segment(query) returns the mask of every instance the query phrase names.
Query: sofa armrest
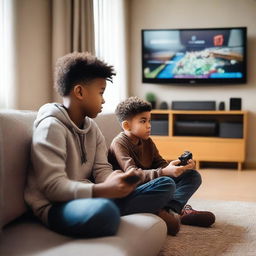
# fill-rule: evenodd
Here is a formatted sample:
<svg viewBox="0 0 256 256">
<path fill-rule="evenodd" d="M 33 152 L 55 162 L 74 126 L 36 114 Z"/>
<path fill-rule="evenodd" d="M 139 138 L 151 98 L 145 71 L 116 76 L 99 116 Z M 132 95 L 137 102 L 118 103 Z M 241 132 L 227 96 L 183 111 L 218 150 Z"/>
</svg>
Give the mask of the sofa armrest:
<svg viewBox="0 0 256 256">
<path fill-rule="evenodd" d="M 4 207 L 1 207 L 0 215 L 1 225 L 3 226 L 21 215 L 26 211 L 26 207 L 23 195 L 27 169 L 29 162 L 30 147 L 32 135 L 32 129 L 34 120 L 36 117 L 36 112 L 13 110 L 2 110 L 0 113 L 0 134 L 1 146 L 0 151 L 1 167 L 0 172 L 1 182 L 1 205 Z"/>
</svg>

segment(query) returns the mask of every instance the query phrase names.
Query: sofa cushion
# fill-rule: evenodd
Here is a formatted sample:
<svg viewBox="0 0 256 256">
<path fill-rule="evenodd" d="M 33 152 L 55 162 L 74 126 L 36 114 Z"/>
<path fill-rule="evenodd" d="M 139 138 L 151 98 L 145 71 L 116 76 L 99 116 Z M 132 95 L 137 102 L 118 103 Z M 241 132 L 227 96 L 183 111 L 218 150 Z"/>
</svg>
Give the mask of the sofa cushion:
<svg viewBox="0 0 256 256">
<path fill-rule="evenodd" d="M 100 256 L 104 255 L 111 256 L 150 256 L 157 255 L 165 240 L 167 227 L 164 222 L 157 216 L 144 213 L 146 214 L 133 214 L 122 217 L 118 233 L 114 236 L 90 239 L 73 239 L 53 232 L 43 226 L 35 220 L 17 221 L 4 228 L 0 248 L 0 255 L 15 256 L 13 255 L 53 256 L 60 255 L 64 256 L 79 255 L 87 255 Z"/>
<path fill-rule="evenodd" d="M 32 128 L 36 113 L 28 111 L 7 110 L 5 111 L 0 111 L 0 150 L 1 168 L 0 172 L 1 174 L 0 178 L 1 192 L 1 207 L 0 216 L 2 226 L 13 220 L 24 213 L 26 211 L 26 207 L 23 196 L 24 187 L 26 174 L 29 162 L 30 146 L 32 135 Z"/>
<path fill-rule="evenodd" d="M 107 147 L 109 147 L 114 137 L 122 131 L 122 130 L 121 126 L 116 117 L 115 114 L 111 113 L 107 113 L 109 114 L 101 114 L 96 117 L 95 120 L 100 129 L 103 134 L 105 138 Z"/>
</svg>

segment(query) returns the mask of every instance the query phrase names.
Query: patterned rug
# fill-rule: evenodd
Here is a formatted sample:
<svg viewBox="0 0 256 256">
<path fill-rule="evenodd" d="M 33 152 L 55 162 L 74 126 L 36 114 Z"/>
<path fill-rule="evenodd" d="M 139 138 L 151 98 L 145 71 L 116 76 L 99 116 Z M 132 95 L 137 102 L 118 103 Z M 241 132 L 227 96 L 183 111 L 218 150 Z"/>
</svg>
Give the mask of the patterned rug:
<svg viewBox="0 0 256 256">
<path fill-rule="evenodd" d="M 256 256 L 256 203 L 252 202 L 221 201 L 213 200 L 208 200 L 194 199 L 189 202 L 195 210 L 208 210 L 213 212 L 216 216 L 216 222 L 212 227 L 208 228 L 195 227 L 182 225 L 179 233 L 175 237 L 171 236 L 168 236 L 166 242 L 159 255 L 160 256 Z"/>
</svg>

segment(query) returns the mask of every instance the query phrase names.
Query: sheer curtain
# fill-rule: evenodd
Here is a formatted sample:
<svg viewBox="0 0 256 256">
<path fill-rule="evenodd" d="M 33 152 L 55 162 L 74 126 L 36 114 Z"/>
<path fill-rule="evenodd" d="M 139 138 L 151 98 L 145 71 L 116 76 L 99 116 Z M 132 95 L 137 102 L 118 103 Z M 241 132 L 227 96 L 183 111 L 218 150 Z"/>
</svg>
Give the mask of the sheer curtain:
<svg viewBox="0 0 256 256">
<path fill-rule="evenodd" d="M 126 23 L 126 0 L 93 0 L 94 8 L 94 20 L 95 42 L 95 52 L 96 56 L 114 66 L 117 74 L 113 80 L 113 84 L 109 83 L 105 92 L 104 97 L 106 102 L 104 105 L 103 112 L 113 112 L 117 104 L 123 99 L 127 97 L 127 54 Z"/>
<path fill-rule="evenodd" d="M 16 75 L 15 58 L 15 33 L 14 29 L 15 25 L 15 11 L 14 4 L 15 0 L 0 0 L 0 61 L 0 109 L 5 108 L 15 108 L 16 99 L 15 80 Z"/>
</svg>

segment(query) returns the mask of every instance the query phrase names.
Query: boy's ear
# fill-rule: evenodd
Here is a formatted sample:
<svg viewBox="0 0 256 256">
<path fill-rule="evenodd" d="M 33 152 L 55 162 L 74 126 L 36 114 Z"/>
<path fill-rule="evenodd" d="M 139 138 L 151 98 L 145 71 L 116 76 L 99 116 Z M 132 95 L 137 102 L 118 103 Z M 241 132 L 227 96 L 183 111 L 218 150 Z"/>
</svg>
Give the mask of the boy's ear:
<svg viewBox="0 0 256 256">
<path fill-rule="evenodd" d="M 123 121 L 121 125 L 122 125 L 123 130 L 130 131 L 130 125 L 128 121 L 126 120 L 124 121 Z"/>
<path fill-rule="evenodd" d="M 76 98 L 80 100 L 83 99 L 85 93 L 84 88 L 82 85 L 78 84 L 79 85 L 75 85 L 73 88 L 73 92 Z"/>
</svg>

